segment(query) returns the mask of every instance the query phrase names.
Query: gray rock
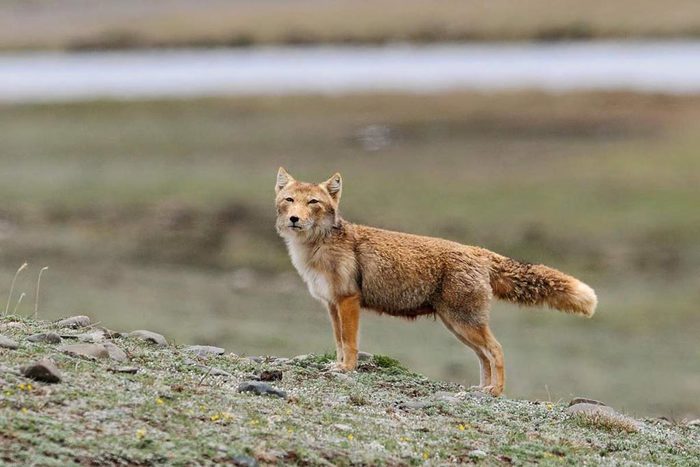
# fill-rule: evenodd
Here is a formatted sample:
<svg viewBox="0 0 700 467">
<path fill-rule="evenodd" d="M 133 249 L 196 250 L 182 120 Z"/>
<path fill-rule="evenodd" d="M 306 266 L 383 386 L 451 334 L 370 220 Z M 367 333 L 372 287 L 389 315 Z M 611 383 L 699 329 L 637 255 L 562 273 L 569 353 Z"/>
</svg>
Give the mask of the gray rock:
<svg viewBox="0 0 700 467">
<path fill-rule="evenodd" d="M 292 359 L 281 357 L 277 357 L 279 358 L 275 358 L 271 363 L 271 365 L 279 366 L 282 365 L 289 363 L 291 360 Z"/>
<path fill-rule="evenodd" d="M 43 359 L 20 369 L 23 375 L 34 380 L 49 383 L 57 383 L 61 381 L 62 377 L 54 362 L 48 359 Z"/>
<path fill-rule="evenodd" d="M 104 341 L 105 337 L 104 331 L 100 330 L 95 330 L 95 331 L 87 333 L 80 334 L 75 336 L 80 342 L 96 343 Z"/>
<path fill-rule="evenodd" d="M 359 352 L 358 353 L 358 361 L 364 362 L 365 361 L 370 361 L 373 359 L 374 355 L 370 353 L 361 351 Z"/>
<path fill-rule="evenodd" d="M 219 347 L 203 345 L 193 345 L 185 348 L 184 351 L 195 354 L 200 357 L 207 357 L 215 355 L 222 355 L 225 353 L 225 349 Z"/>
<path fill-rule="evenodd" d="M 247 360 L 254 363 L 262 363 L 264 360 L 264 358 L 260 356 L 250 356 L 245 358 L 247 359 Z"/>
<path fill-rule="evenodd" d="M 107 351 L 111 359 L 119 362 L 123 362 L 128 359 L 127 354 L 120 348 L 116 345 L 110 342 L 105 342 L 103 345 Z"/>
<path fill-rule="evenodd" d="M 84 343 L 86 344 L 74 344 L 61 346 L 56 349 L 59 351 L 70 355 L 90 358 L 109 358 L 110 354 L 104 345 L 98 344 Z"/>
<path fill-rule="evenodd" d="M 5 336 L 0 334 L 0 348 L 15 349 L 19 348 L 18 347 L 18 343 L 8 337 Z"/>
<path fill-rule="evenodd" d="M 222 369 L 216 367 L 212 367 L 208 368 L 205 367 L 209 372 L 210 375 L 215 376 L 232 377 L 232 374 Z"/>
<path fill-rule="evenodd" d="M 269 395 L 282 398 L 286 398 L 287 396 L 286 392 L 275 388 L 268 384 L 263 382 L 253 381 L 248 381 L 241 383 L 238 387 L 238 392 L 251 392 L 258 395 Z"/>
<path fill-rule="evenodd" d="M 433 399 L 437 401 L 444 402 L 450 404 L 456 404 L 462 401 L 452 393 L 443 391 L 439 391 L 433 394 Z"/>
<path fill-rule="evenodd" d="M 114 368 L 109 368 L 108 371 L 115 373 L 117 373 L 136 374 L 138 372 L 139 368 L 135 367 L 118 367 Z"/>
<path fill-rule="evenodd" d="M 607 406 L 607 404 L 603 403 L 603 402 L 592 399 L 580 397 L 579 397 L 572 399 L 569 404 L 569 408 L 570 407 L 574 405 L 585 403 L 590 404 L 603 406 Z"/>
<path fill-rule="evenodd" d="M 257 460 L 249 456 L 243 455 L 236 455 L 231 458 L 231 460 L 234 466 L 245 467 L 258 467 L 258 463 Z"/>
<path fill-rule="evenodd" d="M 89 316 L 79 315 L 80 316 L 75 316 L 63 319 L 55 323 L 58 327 L 63 328 L 71 328 L 75 329 L 89 326 L 91 323 Z"/>
<path fill-rule="evenodd" d="M 612 408 L 608 406 L 589 403 L 579 403 L 570 406 L 566 409 L 567 413 L 572 414 L 578 414 L 593 415 L 598 414 L 611 415 L 615 416 L 619 414 Z"/>
<path fill-rule="evenodd" d="M 168 344 L 166 339 L 160 334 L 151 331 L 145 330 L 136 330 L 129 333 L 128 334 L 129 337 L 135 337 L 156 345 L 163 346 L 167 346 Z"/>
<path fill-rule="evenodd" d="M 26 338 L 28 341 L 38 343 L 58 344 L 61 343 L 61 338 L 58 334 L 51 332 L 46 333 L 41 333 L 32 335 Z"/>
<path fill-rule="evenodd" d="M 486 457 L 487 453 L 482 450 L 476 449 L 468 452 L 468 456 L 474 459 L 482 459 Z"/>
<path fill-rule="evenodd" d="M 687 424 L 692 427 L 700 427 L 700 419 L 696 419 L 689 421 Z"/>
<path fill-rule="evenodd" d="M 429 407 L 433 405 L 433 402 L 429 401 L 405 401 L 397 406 L 401 409 L 415 410 Z"/>
</svg>

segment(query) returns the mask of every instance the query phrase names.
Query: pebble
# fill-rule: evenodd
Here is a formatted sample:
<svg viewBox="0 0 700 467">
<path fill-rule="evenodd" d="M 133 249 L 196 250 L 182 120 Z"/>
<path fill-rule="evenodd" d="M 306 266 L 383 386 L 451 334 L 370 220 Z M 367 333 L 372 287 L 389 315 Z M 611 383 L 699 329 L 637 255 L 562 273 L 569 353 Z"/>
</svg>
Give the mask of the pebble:
<svg viewBox="0 0 700 467">
<path fill-rule="evenodd" d="M 570 407 L 574 405 L 585 403 L 590 404 L 603 406 L 607 406 L 607 404 L 597 400 L 586 398 L 581 397 L 577 397 L 577 398 L 572 399 L 569 404 L 569 408 Z"/>
<path fill-rule="evenodd" d="M 46 333 L 41 333 L 28 336 L 27 340 L 31 342 L 40 343 L 57 344 L 61 343 L 61 338 L 58 334 L 51 332 Z"/>
<path fill-rule="evenodd" d="M 106 349 L 111 359 L 120 362 L 125 362 L 128 358 L 127 354 L 120 348 L 116 345 L 110 342 L 103 343 L 103 345 Z"/>
<path fill-rule="evenodd" d="M 84 343 L 86 344 L 74 344 L 61 346 L 57 348 L 57 350 L 70 355 L 92 358 L 109 358 L 110 354 L 104 345 L 98 344 Z"/>
<path fill-rule="evenodd" d="M 92 332 L 80 334 L 75 336 L 79 341 L 83 342 L 94 343 L 101 342 L 105 339 L 105 335 L 104 331 L 98 330 Z"/>
<path fill-rule="evenodd" d="M 255 394 L 262 395 L 269 395 L 278 397 L 283 398 L 287 398 L 287 393 L 284 391 L 275 388 L 270 385 L 263 382 L 251 381 L 247 381 L 242 383 L 238 386 L 238 392 L 251 392 Z"/>
<path fill-rule="evenodd" d="M 55 323 L 58 327 L 63 328 L 72 328 L 76 329 L 82 327 L 88 327 L 91 323 L 89 316 L 79 315 L 80 316 L 75 316 L 63 319 Z"/>
<path fill-rule="evenodd" d="M 54 362 L 48 359 L 42 359 L 30 365 L 23 367 L 21 371 L 23 375 L 34 380 L 49 383 L 56 383 L 60 382 L 62 378 L 60 372 L 54 363 Z"/>
<path fill-rule="evenodd" d="M 444 391 L 439 391 L 433 394 L 433 398 L 437 401 L 443 402 L 451 404 L 456 404 L 462 402 L 456 395 L 456 394 Z"/>
<path fill-rule="evenodd" d="M 358 361 L 370 361 L 373 359 L 374 355 L 370 353 L 361 351 L 359 352 L 358 353 Z"/>
<path fill-rule="evenodd" d="M 282 371 L 278 370 L 263 370 L 258 377 L 260 381 L 278 381 L 282 380 L 283 376 Z"/>
<path fill-rule="evenodd" d="M 2 348 L 13 349 L 17 349 L 18 347 L 18 343 L 8 337 L 4 336 L 5 335 L 0 335 L 0 347 Z"/>
<path fill-rule="evenodd" d="M 617 415 L 617 412 L 612 408 L 608 406 L 596 404 L 588 403 L 580 403 L 569 406 L 566 410 L 568 414 L 580 414 L 593 415 L 598 414 L 613 415 Z"/>
<path fill-rule="evenodd" d="M 700 427 L 700 419 L 695 419 L 688 422 L 688 426 L 699 427 Z"/>
<path fill-rule="evenodd" d="M 475 459 L 482 459 L 486 457 L 487 453 L 482 450 L 476 449 L 468 452 L 468 456 Z"/>
<path fill-rule="evenodd" d="M 134 337 L 139 338 L 148 342 L 154 344 L 161 346 L 166 346 L 168 345 L 167 341 L 163 335 L 151 331 L 145 330 L 136 330 L 129 333 L 128 334 L 129 337 Z"/>
<path fill-rule="evenodd" d="M 136 374 L 138 372 L 139 368 L 135 367 L 118 367 L 114 368 L 109 368 L 108 371 L 115 373 L 117 373 Z"/>
<path fill-rule="evenodd" d="M 222 355 L 225 353 L 225 349 L 219 347 L 204 345 L 193 345 L 184 348 L 184 351 L 195 354 L 200 357 L 208 357 L 214 355 Z"/>
<path fill-rule="evenodd" d="M 249 456 L 243 455 L 236 455 L 231 458 L 233 465 L 241 467 L 256 467 L 259 465 L 256 459 Z"/>
</svg>

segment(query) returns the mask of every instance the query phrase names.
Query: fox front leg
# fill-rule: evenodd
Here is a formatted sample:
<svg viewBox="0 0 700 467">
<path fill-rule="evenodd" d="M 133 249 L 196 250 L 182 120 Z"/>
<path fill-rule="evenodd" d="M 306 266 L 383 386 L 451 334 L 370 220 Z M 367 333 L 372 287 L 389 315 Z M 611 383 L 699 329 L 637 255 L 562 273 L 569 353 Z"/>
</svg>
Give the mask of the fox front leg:
<svg viewBox="0 0 700 467">
<path fill-rule="evenodd" d="M 338 369 L 342 366 L 343 360 L 343 350 L 341 329 L 341 325 L 339 313 L 338 306 L 334 304 L 328 304 L 328 311 L 332 326 L 336 350 L 336 362 L 334 367 Z"/>
<path fill-rule="evenodd" d="M 360 310 L 360 298 L 357 294 L 352 296 L 346 297 L 339 300 L 337 306 L 340 325 L 343 360 L 341 366 L 342 371 L 354 371 L 357 367 L 358 349 L 359 318 Z"/>
</svg>

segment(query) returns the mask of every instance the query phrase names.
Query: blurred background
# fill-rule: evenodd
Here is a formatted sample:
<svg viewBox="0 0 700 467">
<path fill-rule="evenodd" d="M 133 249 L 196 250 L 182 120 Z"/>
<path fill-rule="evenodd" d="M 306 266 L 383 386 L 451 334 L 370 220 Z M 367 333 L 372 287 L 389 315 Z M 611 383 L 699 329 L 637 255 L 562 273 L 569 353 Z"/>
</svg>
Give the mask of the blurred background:
<svg viewBox="0 0 700 467">
<path fill-rule="evenodd" d="M 216 344 L 238 354 L 287 356 L 331 351 L 333 344 L 327 315 L 298 278 L 274 229 L 273 182 L 281 164 L 299 179 L 321 182 L 337 170 L 344 174 L 343 216 L 352 221 L 479 245 L 522 260 L 545 263 L 580 277 L 596 289 L 601 304 L 592 320 L 495 303 L 492 325 L 505 350 L 509 397 L 555 400 L 587 395 L 639 416 L 698 417 L 700 410 L 700 5 L 696 0 L 638 1 L 349 1 L 89 0 L 8 0 L 0 3 L 0 299 L 4 305 L 16 269 L 26 260 L 30 266 L 19 274 L 8 313 L 32 315 L 37 274 L 45 265 L 38 316 L 47 319 L 85 313 L 113 330 L 153 329 L 180 343 Z M 361 350 L 393 356 L 417 372 L 470 385 L 478 382 L 477 358 L 437 322 L 425 318 L 414 323 L 367 314 L 363 317 Z"/>
</svg>

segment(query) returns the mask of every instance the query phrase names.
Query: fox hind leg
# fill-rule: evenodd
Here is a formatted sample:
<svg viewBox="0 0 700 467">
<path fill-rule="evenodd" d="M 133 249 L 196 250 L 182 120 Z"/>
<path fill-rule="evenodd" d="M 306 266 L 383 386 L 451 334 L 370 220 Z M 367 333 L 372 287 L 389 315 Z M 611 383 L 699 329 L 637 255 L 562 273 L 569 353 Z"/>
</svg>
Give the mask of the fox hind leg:
<svg viewBox="0 0 700 467">
<path fill-rule="evenodd" d="M 456 318 L 449 314 L 439 314 L 440 318 L 449 330 L 463 343 L 473 349 L 479 358 L 481 369 L 480 389 L 495 396 L 501 395 L 505 385 L 505 374 L 503 353 L 500 345 L 491 332 L 487 324 L 473 324 Z"/>
</svg>

